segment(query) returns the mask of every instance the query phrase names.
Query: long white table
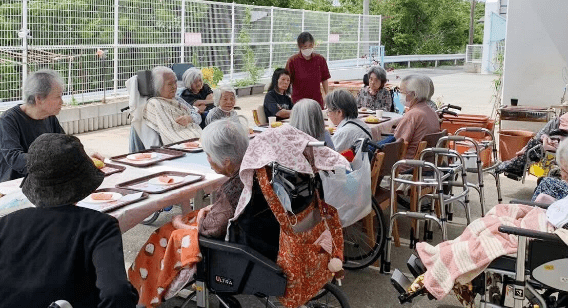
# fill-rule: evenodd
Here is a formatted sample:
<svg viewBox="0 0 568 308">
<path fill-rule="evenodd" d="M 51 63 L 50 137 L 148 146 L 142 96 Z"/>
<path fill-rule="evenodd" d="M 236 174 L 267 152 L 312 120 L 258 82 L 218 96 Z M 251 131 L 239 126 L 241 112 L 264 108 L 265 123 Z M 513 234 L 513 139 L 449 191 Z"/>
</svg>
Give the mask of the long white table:
<svg viewBox="0 0 568 308">
<path fill-rule="evenodd" d="M 150 194 L 148 198 L 112 211 L 107 213 L 117 218 L 123 233 L 134 227 L 151 214 L 156 211 L 175 204 L 181 205 L 184 213 L 190 211 L 190 200 L 205 193 L 210 193 L 226 181 L 227 177 L 216 173 L 210 168 L 205 153 L 188 153 L 183 157 L 158 163 L 150 167 L 142 168 L 127 166 L 125 171 L 107 176 L 99 188 L 114 188 L 116 184 L 162 171 L 177 171 L 197 173 L 206 175 L 202 181 L 159 194 Z M 0 199 L 0 217 L 16 210 L 34 206 L 23 194 L 19 186 L 21 179 L 0 183 L 0 194 L 8 193 Z M 119 164 L 116 162 L 109 162 L 113 164 Z"/>
</svg>

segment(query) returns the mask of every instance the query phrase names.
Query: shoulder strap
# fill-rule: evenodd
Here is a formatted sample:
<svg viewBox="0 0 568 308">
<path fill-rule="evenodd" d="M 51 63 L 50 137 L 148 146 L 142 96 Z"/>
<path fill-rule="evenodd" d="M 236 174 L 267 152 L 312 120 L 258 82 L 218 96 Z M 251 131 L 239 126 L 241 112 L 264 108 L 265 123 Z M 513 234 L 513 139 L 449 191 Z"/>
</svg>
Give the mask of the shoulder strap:
<svg viewBox="0 0 568 308">
<path fill-rule="evenodd" d="M 363 130 L 369 137 L 371 141 L 373 138 L 370 132 L 368 131 L 363 127 L 357 123 L 352 121 L 347 121 L 346 124 L 353 124 L 357 126 Z"/>
</svg>

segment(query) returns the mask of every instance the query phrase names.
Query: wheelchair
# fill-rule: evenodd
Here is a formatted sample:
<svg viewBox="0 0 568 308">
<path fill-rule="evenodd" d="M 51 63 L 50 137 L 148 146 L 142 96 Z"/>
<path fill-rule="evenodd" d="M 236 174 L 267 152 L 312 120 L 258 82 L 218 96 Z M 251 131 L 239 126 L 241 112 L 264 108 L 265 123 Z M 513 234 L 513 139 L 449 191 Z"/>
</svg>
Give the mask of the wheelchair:
<svg viewBox="0 0 568 308">
<path fill-rule="evenodd" d="M 181 307 L 210 307 L 209 294 L 213 295 L 218 299 L 220 307 L 237 308 L 242 306 L 234 295 L 252 295 L 267 307 L 282 307 L 276 297 L 284 296 L 287 282 L 286 276 L 276 262 L 279 246 L 272 243 L 279 243 L 280 225 L 260 190 L 259 181 L 255 178 L 253 182 L 253 189 L 251 200 L 237 220 L 231 223 L 228 236 L 229 242 L 200 236 L 199 243 L 202 259 L 196 266 L 196 272 L 192 280 L 186 286 L 191 292 Z M 319 187 L 317 176 L 309 176 L 299 173 L 273 162 L 267 166 L 272 169 L 271 176 L 273 183 L 287 183 L 286 192 L 292 201 L 292 213 L 298 214 L 310 206 Z M 347 297 L 336 284 L 336 280 L 332 279 L 310 300 L 302 306 L 315 308 L 336 307 L 350 307 Z M 297 221 L 296 226 L 304 229 L 309 228 L 303 221 Z M 321 142 L 314 142 L 311 146 L 317 146 Z M 321 219 L 317 210 L 317 220 Z M 245 222 L 253 225 L 246 227 Z"/>
<path fill-rule="evenodd" d="M 480 297 L 479 302 L 479 307 L 495 308 L 508 307 L 514 308 L 531 307 L 568 307 L 568 279 L 565 275 L 568 271 L 568 250 L 562 240 L 555 234 L 507 226 L 499 226 L 499 232 L 518 236 L 518 248 L 516 256 L 502 256 L 496 259 L 479 275 L 471 281 L 473 294 Z M 425 293 L 420 291 L 411 293 L 407 292 L 412 282 L 398 269 L 393 272 L 391 283 L 400 294 L 398 298 L 401 303 L 411 302 L 413 298 Z M 426 270 L 418 257 L 412 255 L 406 264 L 414 277 L 418 277 Z M 549 206 L 532 202 L 514 200 L 510 203 L 523 203 L 538 206 L 545 208 Z"/>
</svg>

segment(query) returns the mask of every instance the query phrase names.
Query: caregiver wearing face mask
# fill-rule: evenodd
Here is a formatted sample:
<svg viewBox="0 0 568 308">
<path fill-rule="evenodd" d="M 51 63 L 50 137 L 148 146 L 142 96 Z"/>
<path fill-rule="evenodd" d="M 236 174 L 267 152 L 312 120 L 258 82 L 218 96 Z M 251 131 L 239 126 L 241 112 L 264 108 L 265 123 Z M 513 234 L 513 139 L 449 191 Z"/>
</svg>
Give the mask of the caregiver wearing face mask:
<svg viewBox="0 0 568 308">
<path fill-rule="evenodd" d="M 399 93 L 400 101 L 408 108 L 400 122 L 398 124 L 394 136 L 397 140 L 401 138 L 408 142 L 408 148 L 406 154 L 405 159 L 413 159 L 415 155 L 418 145 L 425 135 L 438 132 L 440 131 L 440 123 L 436 114 L 426 103 L 428 100 L 430 90 L 430 86 L 426 76 L 420 75 L 409 75 L 402 80 Z"/>
<path fill-rule="evenodd" d="M 320 82 L 326 95 L 328 92 L 328 80 L 331 76 L 329 72 L 326 60 L 323 56 L 314 52 L 314 38 L 309 32 L 302 32 L 297 39 L 299 53 L 289 58 L 286 65 L 286 70 L 290 72 L 290 76 L 292 87 L 292 101 L 294 103 L 304 98 L 308 98 L 317 101 L 322 109 L 324 108 L 323 98 L 320 88 Z"/>
</svg>

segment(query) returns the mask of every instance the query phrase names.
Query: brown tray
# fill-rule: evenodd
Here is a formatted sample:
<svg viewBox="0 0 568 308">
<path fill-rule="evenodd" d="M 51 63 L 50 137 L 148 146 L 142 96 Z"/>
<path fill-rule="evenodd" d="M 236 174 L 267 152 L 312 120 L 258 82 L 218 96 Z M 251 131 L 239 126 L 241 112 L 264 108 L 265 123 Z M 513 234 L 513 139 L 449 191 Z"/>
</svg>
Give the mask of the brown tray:
<svg viewBox="0 0 568 308">
<path fill-rule="evenodd" d="M 126 167 L 118 165 L 113 164 L 109 164 L 105 163 L 105 167 L 101 169 L 100 170 L 105 173 L 105 177 L 115 173 L 118 173 L 123 171 L 127 168 Z"/>
<path fill-rule="evenodd" d="M 137 167 L 147 167 L 155 164 L 162 161 L 169 160 L 181 157 L 186 154 L 181 151 L 166 149 L 157 148 L 155 149 L 150 149 L 132 153 L 116 156 L 109 158 L 113 161 L 132 166 Z M 147 161 L 138 161 L 130 160 L 126 158 L 128 155 L 140 153 L 153 153 L 151 152 L 158 153 L 162 156 L 159 158 Z"/>
<path fill-rule="evenodd" d="M 135 179 L 127 181 L 122 183 L 116 184 L 116 188 L 122 188 L 140 191 L 149 193 L 154 194 L 158 194 L 184 186 L 189 185 L 202 180 L 206 177 L 201 174 L 184 172 L 172 171 L 163 171 L 158 173 L 157 173 Z M 186 181 L 175 184 L 165 186 L 159 185 L 154 185 L 147 183 L 150 179 L 158 177 L 163 175 L 178 176 L 186 177 L 184 176 L 193 176 L 196 178 Z"/>
<path fill-rule="evenodd" d="M 176 146 L 181 144 L 183 143 L 190 142 L 199 141 L 199 138 L 192 138 L 194 139 L 190 139 L 173 143 L 166 145 L 163 146 L 164 149 L 169 149 L 177 151 L 181 151 L 191 153 L 203 152 L 203 148 L 202 147 L 191 149 L 184 148 L 182 147 L 177 148 L 172 148 L 172 146 Z"/>
<path fill-rule="evenodd" d="M 143 192 L 139 198 L 133 200 L 123 201 L 118 200 L 110 202 L 102 203 L 89 203 L 80 201 L 76 204 L 79 206 L 84 207 L 100 211 L 101 212 L 107 212 L 112 211 L 116 209 L 139 201 L 145 199 L 149 197 L 148 193 Z M 140 193 L 139 191 L 127 189 L 115 188 L 105 188 L 101 189 L 97 189 L 94 193 L 103 192 L 115 192 L 125 195 Z"/>
</svg>

